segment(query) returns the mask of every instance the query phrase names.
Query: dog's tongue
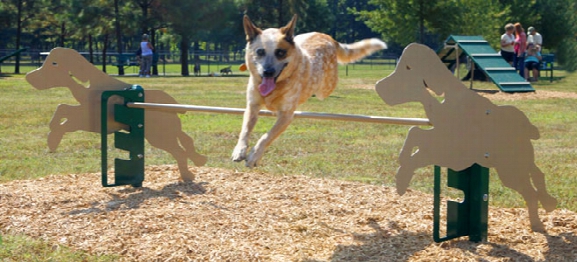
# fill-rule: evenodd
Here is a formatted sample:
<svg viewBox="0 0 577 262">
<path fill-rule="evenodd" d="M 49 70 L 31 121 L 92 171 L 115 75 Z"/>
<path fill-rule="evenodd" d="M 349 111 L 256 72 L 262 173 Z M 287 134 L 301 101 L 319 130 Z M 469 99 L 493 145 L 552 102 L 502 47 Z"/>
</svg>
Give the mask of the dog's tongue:
<svg viewBox="0 0 577 262">
<path fill-rule="evenodd" d="M 264 77 L 262 78 L 262 82 L 259 86 L 259 90 L 261 95 L 266 97 L 267 96 L 274 90 L 276 86 L 275 82 L 274 77 Z"/>
</svg>

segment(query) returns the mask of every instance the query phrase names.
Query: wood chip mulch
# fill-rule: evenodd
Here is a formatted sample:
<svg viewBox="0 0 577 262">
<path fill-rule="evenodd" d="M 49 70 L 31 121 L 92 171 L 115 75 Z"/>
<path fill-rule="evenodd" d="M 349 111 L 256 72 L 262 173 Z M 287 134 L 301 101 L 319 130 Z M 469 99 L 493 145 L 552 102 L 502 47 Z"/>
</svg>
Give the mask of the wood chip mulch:
<svg viewBox="0 0 577 262">
<path fill-rule="evenodd" d="M 577 94 L 573 92 L 565 92 L 544 90 L 537 88 L 536 92 L 519 92 L 515 93 L 495 92 L 486 92 L 481 90 L 477 90 L 477 93 L 482 96 L 489 98 L 491 100 L 510 101 L 525 100 L 548 99 L 577 99 Z"/>
<path fill-rule="evenodd" d="M 490 208 L 488 242 L 470 243 L 466 237 L 438 244 L 432 241 L 432 195 L 409 190 L 404 196 L 397 195 L 394 188 L 352 182 L 296 176 L 278 176 L 204 167 L 191 169 L 197 176 L 196 183 L 178 183 L 178 172 L 174 166 L 153 166 L 147 168 L 146 179 L 142 188 L 136 189 L 129 187 L 103 188 L 100 184 L 100 174 L 55 175 L 36 180 L 11 182 L 0 184 L 0 229 L 1 233 L 22 234 L 47 240 L 56 247 L 62 245 L 96 254 L 118 254 L 125 261 L 427 261 L 577 261 L 577 217 L 575 212 L 559 209 L 547 214 L 541 210 L 541 216 L 548 234 L 531 233 L 525 208 Z"/>
</svg>

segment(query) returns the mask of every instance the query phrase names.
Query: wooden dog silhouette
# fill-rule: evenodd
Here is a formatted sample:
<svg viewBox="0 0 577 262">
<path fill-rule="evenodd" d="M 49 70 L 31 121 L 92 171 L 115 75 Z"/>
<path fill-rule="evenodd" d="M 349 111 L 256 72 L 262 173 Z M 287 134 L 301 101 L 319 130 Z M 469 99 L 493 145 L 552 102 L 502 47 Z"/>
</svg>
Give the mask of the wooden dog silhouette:
<svg viewBox="0 0 577 262">
<path fill-rule="evenodd" d="M 445 66 L 434 51 L 424 45 L 412 44 L 405 49 L 395 70 L 391 75 L 379 81 L 376 85 L 376 91 L 387 104 L 394 105 L 410 102 L 420 102 L 424 107 L 425 113 L 434 127 L 429 129 L 414 127 L 410 129 L 399 157 L 400 166 L 396 176 L 397 190 L 399 194 L 404 194 L 417 168 L 433 165 L 447 167 L 457 171 L 465 169 L 476 163 L 485 167 L 494 167 L 504 185 L 515 190 L 521 194 L 526 202 L 532 227 L 536 231 L 543 231 L 544 227 L 538 216 L 538 200 L 548 212 L 555 209 L 557 201 L 547 193 L 544 175 L 534 162 L 534 152 L 531 139 L 539 139 L 539 131 L 520 110 L 511 106 L 497 106 L 487 99 L 466 88 Z M 438 96 L 444 96 L 444 101 L 440 102 L 438 98 L 432 95 L 429 91 L 433 92 Z"/>
<path fill-rule="evenodd" d="M 80 105 L 59 104 L 50 123 L 50 131 L 48 135 L 48 145 L 51 152 L 56 150 L 65 133 L 79 130 L 100 133 L 101 129 L 101 95 L 104 90 L 123 90 L 131 87 L 131 85 L 111 77 L 98 69 L 90 63 L 75 50 L 63 48 L 57 48 L 52 50 L 41 67 L 27 74 L 26 79 L 34 88 L 41 90 L 58 87 L 67 87 Z M 145 137 L 150 144 L 171 154 L 176 160 L 183 180 L 194 180 L 194 174 L 189 171 L 187 159 L 191 159 L 196 166 L 203 166 L 208 158 L 197 153 L 194 144 L 193 139 L 183 132 L 180 120 L 176 112 L 169 112 L 146 110 L 145 115 Z M 145 102 L 154 103 L 162 103 L 177 104 L 176 100 L 161 90 L 145 90 Z M 125 126 L 113 120 L 113 104 L 123 103 L 121 97 L 113 97 L 109 99 L 108 134 L 125 128 Z"/>
</svg>

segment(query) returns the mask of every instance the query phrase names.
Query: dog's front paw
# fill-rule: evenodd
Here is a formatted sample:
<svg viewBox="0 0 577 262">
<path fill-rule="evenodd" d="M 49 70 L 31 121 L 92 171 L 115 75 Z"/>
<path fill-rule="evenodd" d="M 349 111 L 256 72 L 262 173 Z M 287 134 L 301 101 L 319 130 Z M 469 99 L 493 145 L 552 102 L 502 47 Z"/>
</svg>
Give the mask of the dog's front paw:
<svg viewBox="0 0 577 262">
<path fill-rule="evenodd" d="M 246 159 L 246 153 L 247 147 L 245 146 L 236 146 L 234 150 L 233 151 L 231 158 L 233 161 L 238 162 L 242 161 Z"/>
<path fill-rule="evenodd" d="M 257 166 L 259 164 L 263 154 L 253 148 L 248 156 L 248 157 L 246 160 L 246 167 L 252 168 Z"/>
</svg>

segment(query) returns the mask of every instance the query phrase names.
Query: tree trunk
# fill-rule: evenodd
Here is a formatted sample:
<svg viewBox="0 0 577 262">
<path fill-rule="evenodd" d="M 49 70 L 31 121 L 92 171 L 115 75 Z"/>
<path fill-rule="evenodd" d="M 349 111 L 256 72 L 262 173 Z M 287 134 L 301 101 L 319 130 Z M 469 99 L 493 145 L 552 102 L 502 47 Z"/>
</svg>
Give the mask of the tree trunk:
<svg viewBox="0 0 577 262">
<path fill-rule="evenodd" d="M 22 28 L 22 16 L 23 0 L 19 0 L 18 2 L 17 11 L 17 22 L 16 43 L 16 50 L 20 49 L 20 45 Z M 14 73 L 19 75 L 20 71 L 20 54 L 17 54 L 15 58 L 15 68 Z"/>
<path fill-rule="evenodd" d="M 116 62 L 119 64 L 118 69 L 118 74 L 120 75 L 124 75 L 124 66 L 121 64 L 125 61 L 120 61 L 120 57 L 121 57 L 123 52 L 122 47 L 122 41 L 121 36 L 122 38 L 120 23 L 119 18 L 120 20 L 119 9 L 119 0 L 114 0 L 115 16 L 116 37 L 117 43 L 117 49 L 118 57 Z"/>
<path fill-rule="evenodd" d="M 100 44 L 99 46 L 100 42 L 99 41 L 95 41 L 94 44 L 94 49 L 96 50 L 100 50 Z M 95 56 L 95 61 L 96 63 L 100 63 L 100 59 L 99 61 L 100 57 L 99 56 Z"/>
<path fill-rule="evenodd" d="M 60 34 L 60 45 L 58 46 L 63 47 L 64 47 L 65 38 L 66 30 L 65 22 L 62 22 L 61 24 L 60 31 L 61 29 Z"/>
<path fill-rule="evenodd" d="M 199 53 L 200 47 L 199 42 L 197 39 L 194 43 L 194 60 L 195 64 L 200 63 L 200 57 Z"/>
<path fill-rule="evenodd" d="M 278 3 L 279 4 L 278 9 L 278 26 L 279 28 L 283 26 L 283 0 L 279 0 Z"/>
<path fill-rule="evenodd" d="M 108 41 L 109 35 L 107 34 L 105 34 L 104 37 L 103 49 L 102 54 L 102 71 L 106 73 L 107 72 L 106 69 L 107 61 L 106 57 L 108 45 Z"/>
<path fill-rule="evenodd" d="M 91 33 L 88 37 L 89 45 L 89 59 L 90 63 L 94 64 L 93 55 L 93 45 L 92 36 Z"/>
<path fill-rule="evenodd" d="M 144 34 L 148 33 L 148 7 L 150 6 L 145 3 L 141 3 L 140 5 L 143 17 L 142 16 L 141 28 L 142 34 Z"/>
<path fill-rule="evenodd" d="M 221 51 L 223 55 L 224 61 L 229 62 L 230 62 L 230 50 L 229 43 L 228 43 L 224 42 L 226 43 L 221 43 Z"/>
<path fill-rule="evenodd" d="M 153 53 L 152 73 L 152 74 L 157 76 L 158 74 L 158 60 L 159 54 L 157 49 L 156 40 L 156 34 L 155 29 L 151 29 L 150 40 L 151 43 L 154 48 Z"/>
<path fill-rule="evenodd" d="M 333 15 L 335 16 L 334 23 L 331 30 L 331 34 L 332 38 L 336 40 L 337 38 L 336 34 L 337 30 L 338 22 L 338 0 L 333 0 Z"/>
<path fill-rule="evenodd" d="M 182 39 L 180 44 L 181 54 L 181 75 L 184 76 L 189 76 L 188 60 L 188 56 L 189 44 L 190 42 L 186 36 L 182 36 Z"/>
<path fill-rule="evenodd" d="M 424 10 L 424 0 L 420 0 L 422 1 L 419 1 L 419 43 L 422 44 L 424 43 L 424 15 L 425 17 Z"/>
</svg>

